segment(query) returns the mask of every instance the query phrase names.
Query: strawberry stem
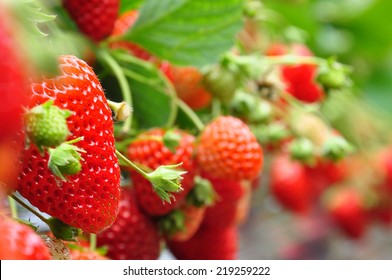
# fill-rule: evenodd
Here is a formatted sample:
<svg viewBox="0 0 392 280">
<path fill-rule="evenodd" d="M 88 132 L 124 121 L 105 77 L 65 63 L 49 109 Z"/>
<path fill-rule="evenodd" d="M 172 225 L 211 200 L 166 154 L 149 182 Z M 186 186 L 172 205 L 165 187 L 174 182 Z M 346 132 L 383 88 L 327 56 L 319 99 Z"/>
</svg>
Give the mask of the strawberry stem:
<svg viewBox="0 0 392 280">
<path fill-rule="evenodd" d="M 11 213 L 12 218 L 17 219 L 18 217 L 18 212 L 16 202 L 11 196 L 8 196 L 8 200 Z"/>
<path fill-rule="evenodd" d="M 96 234 L 92 234 L 91 232 L 90 237 L 90 249 L 91 251 L 95 251 L 96 249 L 97 242 L 97 238 Z"/>
<path fill-rule="evenodd" d="M 27 204 L 22 200 L 13 194 L 11 194 L 10 197 L 15 200 L 15 201 L 26 209 L 30 212 L 32 213 L 45 223 L 48 224 L 48 219 L 46 218 L 30 206 Z"/>
<path fill-rule="evenodd" d="M 179 108 L 187 115 L 194 124 L 199 131 L 203 131 L 205 126 L 204 124 L 196 113 L 184 102 L 180 99 L 177 99 L 177 103 Z"/>
<path fill-rule="evenodd" d="M 123 155 L 117 150 L 116 149 L 116 153 L 117 157 L 121 159 L 126 165 L 130 167 L 136 171 L 146 179 L 149 180 L 148 174 L 134 163 L 128 159 L 128 158 Z"/>
<path fill-rule="evenodd" d="M 116 60 L 111 56 L 109 52 L 102 48 L 97 51 L 97 56 L 103 60 L 103 62 L 109 66 L 116 78 L 119 84 L 124 101 L 132 108 L 133 103 L 132 102 L 132 94 L 130 86 L 127 80 L 123 70 Z M 125 120 L 121 130 L 121 133 L 125 135 L 128 133 L 131 128 L 132 124 L 132 111 L 129 117 Z"/>
<path fill-rule="evenodd" d="M 161 71 L 157 70 L 157 74 L 162 82 L 163 81 L 166 88 L 166 92 L 171 99 L 171 109 L 169 117 L 165 126 L 167 128 L 171 128 L 176 120 L 178 109 L 177 99 L 178 99 L 176 92 L 171 82 L 163 75 Z M 138 74 L 129 69 L 123 69 L 125 75 L 132 79 L 139 81 L 139 82 L 147 84 L 158 91 L 162 90 L 159 84 L 156 80 L 152 79 L 145 78 L 145 77 Z M 155 66 L 149 62 L 144 61 L 129 55 L 117 52 L 113 54 L 116 58 L 125 62 L 132 63 L 140 66 L 147 69 L 151 68 L 155 69 Z"/>
</svg>

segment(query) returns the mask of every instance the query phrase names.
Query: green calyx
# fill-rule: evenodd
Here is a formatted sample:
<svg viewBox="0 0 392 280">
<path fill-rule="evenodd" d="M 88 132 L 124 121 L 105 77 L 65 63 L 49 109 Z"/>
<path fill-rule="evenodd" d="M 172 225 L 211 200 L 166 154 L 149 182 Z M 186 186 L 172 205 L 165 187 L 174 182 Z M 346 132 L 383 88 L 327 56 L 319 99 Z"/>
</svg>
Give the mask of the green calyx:
<svg viewBox="0 0 392 280">
<path fill-rule="evenodd" d="M 34 143 L 42 153 L 45 147 L 56 147 L 66 140 L 70 133 L 66 119 L 72 115 L 72 111 L 61 109 L 53 104 L 54 100 L 50 100 L 42 104 L 37 106 L 28 111 L 25 116 L 26 130 L 29 142 Z"/>
<path fill-rule="evenodd" d="M 173 130 L 167 130 L 163 136 L 163 143 L 165 147 L 169 149 L 172 153 L 174 153 L 179 145 L 182 138 L 182 137 L 180 134 Z"/>
<path fill-rule="evenodd" d="M 73 144 L 81 140 L 83 138 L 79 138 L 60 144 L 58 147 L 49 149 L 49 156 L 48 166 L 52 173 L 56 176 L 60 178 L 61 180 L 66 181 L 66 176 L 77 174 L 82 169 L 81 160 L 82 160 L 81 153 L 85 152 L 84 150 L 79 148 Z"/>
<path fill-rule="evenodd" d="M 198 207 L 210 206 L 214 204 L 216 200 L 217 195 L 210 181 L 199 176 L 196 176 L 194 180 L 195 184 L 191 191 L 187 194 L 186 199 L 187 204 L 189 204 Z"/>
<path fill-rule="evenodd" d="M 346 139 L 340 136 L 334 136 L 330 138 L 329 138 L 323 146 L 322 151 L 323 156 L 334 161 L 338 161 L 342 159 L 348 155 L 349 154 L 353 153 L 355 149 L 354 148 Z"/>
<path fill-rule="evenodd" d="M 177 192 L 182 190 L 181 186 L 181 182 L 186 171 L 178 170 L 178 167 L 182 165 L 181 162 L 180 164 L 172 165 L 160 166 L 155 170 L 149 173 L 145 174 L 146 177 L 150 182 L 153 186 L 155 192 L 160 196 L 162 200 L 166 202 L 171 203 L 171 198 L 173 197 L 172 192 Z"/>
<path fill-rule="evenodd" d="M 178 209 L 175 209 L 166 215 L 159 218 L 158 223 L 159 228 L 162 232 L 164 234 L 170 237 L 177 233 L 186 231 L 185 222 L 185 217 L 186 219 L 184 212 Z"/>
<path fill-rule="evenodd" d="M 60 220 L 52 217 L 52 218 L 47 219 L 46 222 L 54 236 L 59 239 L 67 241 L 77 241 L 76 237 L 80 234 L 80 229 L 71 226 L 66 224 Z"/>
<path fill-rule="evenodd" d="M 310 140 L 306 138 L 300 138 L 295 140 L 291 143 L 289 148 L 291 157 L 296 160 L 303 162 L 307 164 L 313 164 L 315 159 L 315 149 L 314 145 L 311 140 Z"/>
<path fill-rule="evenodd" d="M 326 90 L 334 90 L 339 89 L 346 88 L 351 86 L 352 82 L 349 76 L 351 72 L 351 70 L 349 67 L 336 62 L 335 58 L 332 58 L 328 60 L 327 59 L 326 63 L 321 66 L 319 72 L 317 79 L 318 82 L 323 85 Z"/>
</svg>

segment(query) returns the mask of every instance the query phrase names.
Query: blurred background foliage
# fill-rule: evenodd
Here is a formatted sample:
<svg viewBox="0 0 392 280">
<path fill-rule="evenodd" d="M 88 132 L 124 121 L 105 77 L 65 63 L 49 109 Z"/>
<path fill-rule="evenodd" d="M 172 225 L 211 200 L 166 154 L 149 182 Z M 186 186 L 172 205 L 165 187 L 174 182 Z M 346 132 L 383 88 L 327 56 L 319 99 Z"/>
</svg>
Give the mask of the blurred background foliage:
<svg viewBox="0 0 392 280">
<path fill-rule="evenodd" d="M 268 12 L 266 23 L 269 29 L 277 31 L 275 36 L 280 37 L 282 36 L 289 40 L 305 42 L 319 57 L 336 56 L 338 60 L 353 67 L 353 76 L 359 97 L 368 104 L 374 105 L 377 111 L 382 110 L 392 119 L 392 29 L 391 21 L 392 1 L 388 0 L 264 0 L 263 3 Z M 278 34 L 283 30 L 284 34 Z"/>
</svg>

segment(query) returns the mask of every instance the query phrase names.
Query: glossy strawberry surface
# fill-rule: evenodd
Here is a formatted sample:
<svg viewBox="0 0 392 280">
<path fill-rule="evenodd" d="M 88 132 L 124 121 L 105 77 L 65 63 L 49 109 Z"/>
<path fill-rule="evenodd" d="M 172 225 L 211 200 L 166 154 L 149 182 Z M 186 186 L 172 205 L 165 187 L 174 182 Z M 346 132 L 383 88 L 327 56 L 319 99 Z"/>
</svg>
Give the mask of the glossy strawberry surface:
<svg viewBox="0 0 392 280">
<path fill-rule="evenodd" d="M 73 18 L 80 30 L 87 36 L 93 40 L 98 42 L 110 35 L 113 29 L 115 20 L 117 19 L 120 4 L 120 0 L 107 0 L 103 1 L 99 0 L 64 0 L 63 4 L 72 18 Z"/>
<path fill-rule="evenodd" d="M 211 177 L 237 180 L 246 179 L 251 180 L 256 178 L 262 170 L 263 162 L 263 152 L 261 147 L 247 125 L 237 118 L 230 116 L 221 116 L 216 119 L 207 125 L 200 137 L 197 148 L 197 161 L 200 169 Z"/>
<path fill-rule="evenodd" d="M 112 227 L 98 235 L 98 246 L 104 246 L 108 248 L 107 256 L 114 260 L 139 260 L 158 259 L 160 252 L 160 238 L 157 226 L 150 217 L 143 213 L 138 207 L 134 193 L 134 190 L 124 189 L 123 188 L 118 217 Z"/>
<path fill-rule="evenodd" d="M 32 96 L 30 103 L 31 108 L 53 98 L 55 106 L 75 112 L 72 116 L 67 119 L 68 126 L 71 133 L 70 139 L 84 137 L 74 145 L 86 151 L 82 155 L 82 170 L 77 174 L 68 177 L 67 181 L 62 181 L 53 175 L 48 168 L 48 152 L 42 157 L 34 144 L 24 151 L 22 160 L 23 164 L 22 171 L 19 177 L 19 184 L 18 191 L 34 205 L 44 212 L 59 219 L 68 224 L 88 232 L 97 233 L 110 226 L 114 221 L 117 213 L 120 194 L 120 170 L 115 152 L 112 113 L 107 103 L 103 90 L 97 77 L 91 68 L 83 61 L 73 56 L 61 56 L 60 61 L 61 76 L 31 84 Z"/>
</svg>

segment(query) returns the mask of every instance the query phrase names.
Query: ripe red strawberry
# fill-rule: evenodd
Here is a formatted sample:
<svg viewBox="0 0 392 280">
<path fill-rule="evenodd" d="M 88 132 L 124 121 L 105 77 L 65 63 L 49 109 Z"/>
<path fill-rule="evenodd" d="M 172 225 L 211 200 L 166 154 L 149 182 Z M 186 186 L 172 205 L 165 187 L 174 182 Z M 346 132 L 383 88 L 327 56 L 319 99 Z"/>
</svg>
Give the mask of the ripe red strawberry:
<svg viewBox="0 0 392 280">
<path fill-rule="evenodd" d="M 67 243 L 70 253 L 70 259 L 73 260 L 109 260 L 109 258 L 107 257 L 99 251 L 101 249 L 93 250 L 90 249 L 90 245 L 87 241 L 83 240 L 82 240 L 77 243 L 78 244 L 72 243 Z"/>
<path fill-rule="evenodd" d="M 2 237 L 0 239 L 0 260 L 47 260 L 52 259 L 48 249 L 41 238 L 27 225 L 21 224 L 15 221 L 0 215 L 0 228 L 2 233 Z"/>
<path fill-rule="evenodd" d="M 343 160 L 337 162 L 327 161 L 319 161 L 313 166 L 306 166 L 306 171 L 308 175 L 310 181 L 312 185 L 313 195 L 316 199 L 329 187 L 337 183 L 342 181 L 346 178 L 348 174 L 347 163 Z"/>
<path fill-rule="evenodd" d="M 108 260 L 110 259 L 106 257 L 101 255 L 98 252 L 94 251 L 89 250 L 91 249 L 86 248 L 82 250 L 74 249 L 75 250 L 71 250 L 71 260 Z"/>
<path fill-rule="evenodd" d="M 171 203 L 163 202 L 161 198 L 158 196 L 149 182 L 136 172 L 131 171 L 131 176 L 136 192 L 137 200 L 141 208 L 150 215 L 157 216 L 164 215 L 168 213 L 177 206 L 180 201 L 185 197 L 192 187 L 195 170 L 194 162 L 192 157 L 194 148 L 193 147 L 194 137 L 186 132 L 179 130 L 173 132 L 181 137 L 178 144 L 175 148 L 174 152 L 170 151 L 163 143 L 163 138 L 165 134 L 164 130 L 160 128 L 156 128 L 149 131 L 142 133 L 138 137 L 128 148 L 127 154 L 129 159 L 136 163 L 149 168 L 155 169 L 162 165 L 168 165 L 182 163 L 180 168 L 188 172 L 183 177 L 182 186 L 183 190 L 172 194 L 175 198 L 171 200 Z"/>
<path fill-rule="evenodd" d="M 291 160 L 288 155 L 282 154 L 276 156 L 271 165 L 270 182 L 270 190 L 273 197 L 284 207 L 297 214 L 305 214 L 309 212 L 312 206 L 312 191 L 309 179 L 305 168 L 301 163 Z"/>
<path fill-rule="evenodd" d="M 365 208 L 363 199 L 359 193 L 355 189 L 351 188 L 342 189 L 332 194 L 328 202 L 327 208 L 332 221 L 344 234 L 351 238 L 356 239 L 363 237 L 366 232 L 368 225 L 368 219 L 367 212 Z"/>
<path fill-rule="evenodd" d="M 190 239 L 196 233 L 200 226 L 203 220 L 207 206 L 198 207 L 190 204 L 185 203 L 178 207 L 178 209 L 175 209 L 166 216 L 165 215 L 164 220 L 160 220 L 160 224 L 162 225 L 165 235 L 168 240 L 177 241 L 185 241 Z"/>
<path fill-rule="evenodd" d="M 211 229 L 202 227 L 198 231 L 191 239 L 183 242 L 168 241 L 167 244 L 169 249 L 176 258 L 180 260 L 231 260 L 236 259 L 238 247 L 238 231 L 236 227 L 231 227 Z"/>
<path fill-rule="evenodd" d="M 171 73 L 172 77 L 172 81 L 177 93 L 178 97 L 184 101 L 188 106 L 195 110 L 203 108 L 207 106 L 210 102 L 212 97 L 210 93 L 206 90 L 202 83 L 203 78 L 201 72 L 196 68 L 192 67 L 188 67 L 172 66 Z"/>
<path fill-rule="evenodd" d="M 98 42 L 104 39 L 111 34 L 114 26 L 114 23 L 118 15 L 120 0 L 108 0 L 104 1 L 96 0 L 64 0 L 63 4 L 65 8 L 76 23 L 80 30 L 88 37 L 94 41 Z"/>
<path fill-rule="evenodd" d="M 49 99 L 53 99 L 56 106 L 75 112 L 67 121 L 72 139 L 82 137 L 84 138 L 73 145 L 86 151 L 83 155 L 82 168 L 78 174 L 67 177 L 67 181 L 61 181 L 52 174 L 48 167 L 48 152 L 41 156 L 36 146 L 32 145 L 24 151 L 22 162 L 23 166 L 19 179 L 18 191 L 36 207 L 52 216 L 57 218 L 70 225 L 92 233 L 100 232 L 111 225 L 114 221 L 117 213 L 120 194 L 120 170 L 115 152 L 112 114 L 99 81 L 92 69 L 83 61 L 73 56 L 63 56 L 59 59 L 61 72 L 60 76 L 37 83 L 32 84 L 32 97 L 30 101 L 30 108 L 43 103 Z"/>
<path fill-rule="evenodd" d="M 316 82 L 317 67 L 315 65 L 307 64 L 299 64 L 291 66 L 281 66 L 281 72 L 283 80 L 286 84 L 286 91 L 298 99 L 308 103 L 318 102 L 324 98 L 324 93 L 321 87 Z M 313 56 L 313 54 L 306 46 L 299 44 L 295 44 L 291 46 L 286 46 L 279 44 L 274 44 L 266 51 L 266 55 L 275 56 L 290 54 L 300 56 Z"/>
<path fill-rule="evenodd" d="M 18 183 L 18 176 L 22 166 L 19 158 L 23 150 L 24 146 L 23 144 L 24 134 L 21 132 L 12 137 L 4 138 L 0 140 L 0 192 L 4 193 L 9 194 L 15 191 L 17 187 Z"/>
<path fill-rule="evenodd" d="M 263 152 L 261 147 L 247 125 L 237 118 L 230 116 L 221 116 L 206 126 L 200 137 L 197 149 L 197 161 L 199 166 L 202 171 L 212 177 L 236 180 L 248 179 L 249 180 L 255 179 L 261 173 L 263 162 Z"/>
<path fill-rule="evenodd" d="M 12 135 L 21 128 L 23 111 L 22 107 L 25 103 L 25 96 L 27 92 L 26 81 L 26 74 L 24 62 L 21 56 L 21 51 L 15 39 L 17 31 L 6 9 L 1 2 L 0 7 L 0 86 L 1 90 L 0 95 L 1 100 L 0 105 L 0 142 L 6 137 Z"/>
<path fill-rule="evenodd" d="M 138 17 L 139 13 L 137 10 L 132 10 L 127 12 L 126 12 L 117 18 L 115 22 L 113 30 L 110 36 L 116 36 L 125 34 L 133 25 L 136 21 Z M 125 50 L 129 52 L 133 55 L 139 58 L 147 61 L 151 60 L 151 61 L 155 59 L 150 53 L 141 47 L 136 44 L 132 42 L 126 41 L 121 41 L 119 42 L 114 42 L 110 44 L 110 47 L 116 49 L 121 49 Z"/>
<path fill-rule="evenodd" d="M 151 218 L 144 214 L 138 207 L 133 189 L 129 189 L 123 188 L 122 193 L 118 217 L 112 227 L 101 233 L 97 237 L 97 242 L 98 246 L 106 246 L 108 249 L 107 256 L 114 260 L 135 260 L 158 259 L 160 252 L 160 239 L 157 226 L 156 225 Z"/>
<path fill-rule="evenodd" d="M 215 204 L 207 208 L 203 222 L 202 226 L 206 228 L 225 228 L 234 226 L 236 224 L 238 216 L 238 207 L 240 199 L 243 197 L 245 192 L 243 187 L 239 181 L 237 181 L 226 179 L 218 179 L 210 177 L 204 176 L 210 181 L 213 186 L 217 196 Z"/>
</svg>

